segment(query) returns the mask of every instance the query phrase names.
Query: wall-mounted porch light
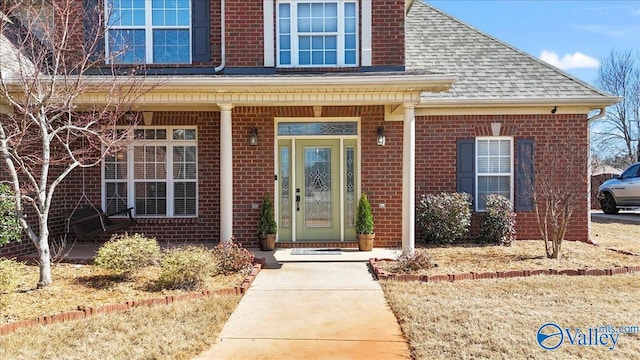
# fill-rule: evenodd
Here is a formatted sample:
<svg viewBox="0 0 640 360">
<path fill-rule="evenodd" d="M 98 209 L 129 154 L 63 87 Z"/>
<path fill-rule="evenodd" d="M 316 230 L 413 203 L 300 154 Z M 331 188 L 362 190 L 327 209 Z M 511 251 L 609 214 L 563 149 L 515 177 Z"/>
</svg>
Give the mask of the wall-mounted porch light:
<svg viewBox="0 0 640 360">
<path fill-rule="evenodd" d="M 385 146 L 386 140 L 384 132 L 384 128 L 383 126 L 379 126 L 377 129 L 377 145 L 380 146 Z"/>
<path fill-rule="evenodd" d="M 137 119 L 137 118 L 136 114 L 130 111 L 128 111 L 121 116 L 121 119 L 128 125 L 132 125 L 136 123 Z"/>
<path fill-rule="evenodd" d="M 249 142 L 251 146 L 257 146 L 258 144 L 258 129 L 255 127 L 253 127 L 250 132 L 250 135 Z"/>
</svg>

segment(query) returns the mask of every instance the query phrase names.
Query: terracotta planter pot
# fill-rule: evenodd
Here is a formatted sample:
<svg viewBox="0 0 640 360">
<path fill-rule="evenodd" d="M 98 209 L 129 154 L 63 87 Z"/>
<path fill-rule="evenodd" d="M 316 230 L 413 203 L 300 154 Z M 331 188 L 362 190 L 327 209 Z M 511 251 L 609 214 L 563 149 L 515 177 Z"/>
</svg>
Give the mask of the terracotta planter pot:
<svg viewBox="0 0 640 360">
<path fill-rule="evenodd" d="M 372 251 L 375 237 L 375 234 L 358 234 L 356 235 L 358 242 L 358 246 L 360 251 Z"/>
<path fill-rule="evenodd" d="M 259 240 L 260 250 L 263 251 L 271 251 L 275 249 L 275 242 L 276 234 L 266 234 L 264 235 L 259 235 Z"/>
</svg>

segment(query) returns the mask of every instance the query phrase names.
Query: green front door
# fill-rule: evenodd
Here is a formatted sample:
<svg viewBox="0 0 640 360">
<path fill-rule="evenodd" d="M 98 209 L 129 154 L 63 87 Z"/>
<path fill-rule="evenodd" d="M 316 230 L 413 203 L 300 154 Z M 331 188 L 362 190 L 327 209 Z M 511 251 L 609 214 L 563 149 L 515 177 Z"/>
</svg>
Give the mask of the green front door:
<svg viewBox="0 0 640 360">
<path fill-rule="evenodd" d="M 278 241 L 355 241 L 355 215 L 358 190 L 359 169 L 357 163 L 357 139 L 351 137 L 323 139 L 319 138 L 308 139 L 291 137 L 278 139 L 277 158 L 277 181 L 276 204 L 278 227 Z"/>
<path fill-rule="evenodd" d="M 340 164 L 340 140 L 301 140 L 296 142 L 295 186 L 296 240 L 334 241 L 340 239 Z"/>
</svg>

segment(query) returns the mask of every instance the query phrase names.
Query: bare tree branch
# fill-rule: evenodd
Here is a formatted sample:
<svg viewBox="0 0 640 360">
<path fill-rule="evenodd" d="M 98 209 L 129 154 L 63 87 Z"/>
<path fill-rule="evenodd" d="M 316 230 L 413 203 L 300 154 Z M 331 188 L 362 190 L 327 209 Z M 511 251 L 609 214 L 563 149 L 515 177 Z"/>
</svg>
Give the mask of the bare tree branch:
<svg viewBox="0 0 640 360">
<path fill-rule="evenodd" d="M 595 129 L 592 133 L 593 150 L 607 151 L 611 152 L 608 157 L 623 159 L 623 164 L 615 164 L 625 167 L 636 162 L 640 161 L 640 54 L 630 51 L 622 52 L 612 51 L 602 61 L 599 71 L 597 83 L 599 87 L 611 94 L 624 97 L 625 99 L 607 108 L 607 116 L 596 123 Z"/>
<path fill-rule="evenodd" d="M 71 0 L 45 1 L 16 0 L 0 2 L 0 38 L 3 54 L 12 54 L 12 58 L 0 64 L 0 104 L 8 105 L 13 110 L 10 114 L 0 115 L 0 153 L 15 195 L 16 211 L 21 226 L 39 253 L 40 274 L 39 287 L 51 284 L 49 237 L 49 217 L 53 199 L 58 187 L 66 177 L 76 169 L 99 165 L 104 158 L 126 145 L 126 140 L 131 138 L 133 126 L 121 131 L 117 129 L 118 121 L 146 91 L 156 86 L 147 81 L 143 65 L 121 71 L 112 65 L 108 69 L 105 53 L 95 55 L 103 41 L 105 21 L 104 7 L 84 8 L 83 1 Z M 99 104 L 86 104 L 83 100 L 84 95 L 98 93 L 107 101 Z M 96 69 L 102 69 L 102 75 L 90 75 Z M 87 24 L 95 28 L 87 30 Z"/>
</svg>

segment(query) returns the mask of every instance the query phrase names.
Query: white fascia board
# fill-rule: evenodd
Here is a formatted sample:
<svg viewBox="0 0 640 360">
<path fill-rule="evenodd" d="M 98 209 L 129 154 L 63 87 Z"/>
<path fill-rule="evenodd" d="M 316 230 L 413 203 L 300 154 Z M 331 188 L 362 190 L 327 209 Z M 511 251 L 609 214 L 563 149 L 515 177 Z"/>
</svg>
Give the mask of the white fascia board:
<svg viewBox="0 0 640 360">
<path fill-rule="evenodd" d="M 421 100 L 417 107 L 424 108 L 463 107 L 495 107 L 499 106 L 506 107 L 548 106 L 591 106 L 595 107 L 610 106 L 624 99 L 622 97 L 610 96 L 587 97 L 545 98 L 522 98 L 502 99 L 498 98 L 484 99 L 427 99 L 421 95 Z"/>
<path fill-rule="evenodd" d="M 373 91 L 386 92 L 391 90 L 396 91 L 429 91 L 434 92 L 447 91 L 458 78 L 450 75 L 394 75 L 352 76 L 346 75 L 344 76 L 294 76 L 286 77 L 264 76 L 230 77 L 146 77 L 143 81 L 155 90 L 173 91 L 202 91 L 229 92 L 233 91 L 242 92 L 267 92 L 275 90 L 294 92 L 302 90 L 355 89 L 366 91 Z M 98 76 L 85 78 L 86 84 L 98 87 L 103 84 L 113 84 L 113 78 Z"/>
</svg>

